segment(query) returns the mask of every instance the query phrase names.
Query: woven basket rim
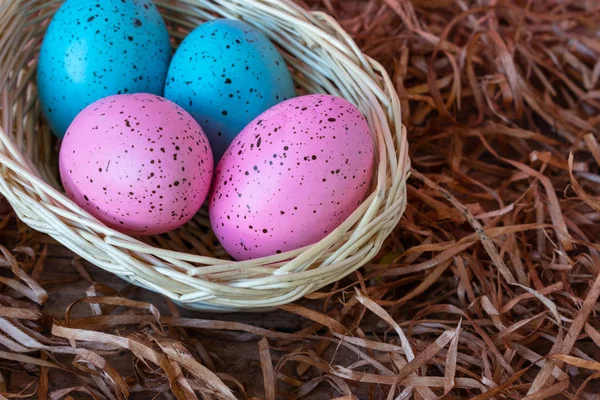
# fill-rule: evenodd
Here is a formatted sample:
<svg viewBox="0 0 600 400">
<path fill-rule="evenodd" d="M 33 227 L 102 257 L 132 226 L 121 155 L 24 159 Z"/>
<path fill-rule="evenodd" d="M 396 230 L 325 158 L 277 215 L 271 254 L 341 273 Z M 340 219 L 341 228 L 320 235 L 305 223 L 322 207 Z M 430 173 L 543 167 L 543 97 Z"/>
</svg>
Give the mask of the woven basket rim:
<svg viewBox="0 0 600 400">
<path fill-rule="evenodd" d="M 306 11 L 290 0 L 180 0 L 176 6 L 171 0 L 155 0 L 167 21 L 177 20 L 180 26 L 192 28 L 194 24 L 214 16 L 242 19 L 260 29 L 283 49 L 286 60 L 293 70 L 295 81 L 308 92 L 330 93 L 347 99 L 359 107 L 369 122 L 376 144 L 376 182 L 370 195 L 348 219 L 321 241 L 301 249 L 262 258 L 238 262 L 161 248 L 130 237 L 105 226 L 54 188 L 56 182 L 46 182 L 31 156 L 31 148 L 37 146 L 48 154 L 49 149 L 28 139 L 37 134 L 35 119 L 38 108 L 32 73 L 37 46 L 29 44 L 42 36 L 51 11 L 43 12 L 62 1 L 36 1 L 16 0 L 0 8 L 0 23 L 4 26 L 24 26 L 21 37 L 11 38 L 5 33 L 0 35 L 0 89 L 8 90 L 15 97 L 1 100 L 4 123 L 0 127 L 0 191 L 8 200 L 21 220 L 34 229 L 48 234 L 83 258 L 137 285 L 162 293 L 185 307 L 219 311 L 262 310 L 293 301 L 349 274 L 373 258 L 398 222 L 406 206 L 406 184 L 410 167 L 406 129 L 402 124 L 400 103 L 392 81 L 381 65 L 362 53 L 350 37 L 332 17 L 324 13 Z M 11 59 L 6 55 L 13 49 L 26 48 L 21 52 Z M 171 35 L 184 35 L 178 31 L 171 31 Z M 2 44 L 8 50 L 2 57 Z"/>
</svg>

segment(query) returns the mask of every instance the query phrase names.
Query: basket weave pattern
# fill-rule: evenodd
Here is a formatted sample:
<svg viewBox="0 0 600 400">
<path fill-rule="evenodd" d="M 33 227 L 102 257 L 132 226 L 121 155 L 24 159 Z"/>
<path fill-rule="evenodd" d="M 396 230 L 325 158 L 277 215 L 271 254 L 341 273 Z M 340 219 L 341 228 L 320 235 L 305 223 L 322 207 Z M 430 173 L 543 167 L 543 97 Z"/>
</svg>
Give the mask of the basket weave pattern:
<svg viewBox="0 0 600 400">
<path fill-rule="evenodd" d="M 382 66 L 363 54 L 335 20 L 323 13 L 308 12 L 289 0 L 155 0 L 177 43 L 202 22 L 219 17 L 242 19 L 259 29 L 279 46 L 301 91 L 308 93 L 327 93 L 345 98 L 357 106 L 367 119 L 375 138 L 377 171 L 373 180 L 371 195 L 342 225 L 318 243 L 298 250 L 250 261 L 236 262 L 229 260 L 210 232 L 206 209 L 202 209 L 192 221 L 177 231 L 148 239 L 138 240 L 108 228 L 68 199 L 61 191 L 56 166 L 58 149 L 46 124 L 40 120 L 35 82 L 36 60 L 44 33 L 49 21 L 61 2 L 54 0 L 7 0 L 0 3 L 0 109 L 0 191 L 9 201 L 22 221 L 34 229 L 45 233 L 90 262 L 135 284 L 163 294 L 188 308 L 229 311 L 267 309 L 290 302 L 342 278 L 362 266 L 374 257 L 398 222 L 406 206 L 406 183 L 410 166 L 405 129 L 401 122 L 400 104 L 392 82 Z"/>
</svg>

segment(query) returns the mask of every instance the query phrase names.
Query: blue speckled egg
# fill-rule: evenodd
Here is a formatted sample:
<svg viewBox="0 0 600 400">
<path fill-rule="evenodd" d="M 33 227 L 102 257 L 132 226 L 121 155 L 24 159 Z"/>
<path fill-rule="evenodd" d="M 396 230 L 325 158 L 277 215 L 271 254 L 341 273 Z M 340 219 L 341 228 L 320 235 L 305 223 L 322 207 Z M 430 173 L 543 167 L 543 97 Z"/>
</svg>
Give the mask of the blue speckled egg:
<svg viewBox="0 0 600 400">
<path fill-rule="evenodd" d="M 55 134 L 62 138 L 71 122 L 82 109 L 97 100 L 110 95 L 141 92 L 162 95 L 166 76 L 172 53 L 169 37 L 164 20 L 151 0 L 67 0 L 54 15 L 45 34 L 40 53 L 37 72 L 37 81 L 41 108 Z"/>
<path fill-rule="evenodd" d="M 257 116 L 271 107 L 295 96 L 294 84 L 285 62 L 273 44 L 266 36 L 245 22 L 226 19 L 218 19 L 203 24 L 190 33 L 178 48 L 169 67 L 165 89 L 165 97 L 181 106 L 193 116 L 206 133 L 212 146 L 215 163 L 219 160 L 229 145 L 242 129 Z"/>
</svg>

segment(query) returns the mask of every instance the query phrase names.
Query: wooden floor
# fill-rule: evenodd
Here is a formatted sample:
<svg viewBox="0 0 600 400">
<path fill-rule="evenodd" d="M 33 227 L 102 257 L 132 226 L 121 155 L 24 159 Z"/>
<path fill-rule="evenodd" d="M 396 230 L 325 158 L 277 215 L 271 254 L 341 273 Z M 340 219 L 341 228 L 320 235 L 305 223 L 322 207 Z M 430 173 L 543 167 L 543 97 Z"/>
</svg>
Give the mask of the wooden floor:
<svg viewBox="0 0 600 400">
<path fill-rule="evenodd" d="M 236 378 L 245 386 L 248 397 L 264 398 L 264 385 L 258 350 L 258 337 L 243 333 L 194 332 L 188 329 L 189 335 L 195 335 L 212 354 L 218 372 L 225 372 Z M 77 299 L 86 297 L 86 290 L 90 285 L 72 266 L 74 254 L 57 244 L 49 244 L 47 257 L 42 278 L 46 281 L 55 281 L 44 286 L 49 295 L 49 301 L 43 305 L 42 311 L 46 326 L 51 326 L 53 320 L 64 319 L 66 308 Z M 309 321 L 295 315 L 281 311 L 266 313 L 207 313 L 180 309 L 181 317 L 234 321 L 241 322 L 268 329 L 272 329 L 283 332 L 293 332 L 310 325 Z M 132 286 L 114 275 L 84 261 L 85 268 L 95 282 L 106 285 L 125 294 L 128 298 L 152 303 L 165 315 L 169 315 L 164 297 L 155 293 Z M 9 379 L 9 392 L 14 393 L 24 389 L 32 382 L 32 376 L 24 371 L 11 371 Z M 50 393 L 53 389 L 79 385 L 75 378 L 59 371 L 50 371 Z M 109 363 L 124 376 L 133 376 L 133 364 L 130 356 L 124 355 L 109 358 Z M 306 398 L 319 400 L 339 397 L 328 385 L 321 385 Z M 81 304 L 75 307 L 72 316 L 76 318 L 90 315 L 89 306 Z M 9 233 L 9 238 L 4 231 L 0 236 L 0 244 L 8 246 L 14 241 L 14 233 Z M 356 386 L 354 394 L 360 399 L 368 397 L 365 387 Z M 273 348 L 272 353 L 273 363 L 276 364 L 280 356 Z M 342 361 L 350 355 L 336 353 L 336 359 Z M 147 399 L 149 394 L 132 395 L 132 398 Z M 302 300 L 298 303 L 311 307 L 310 301 Z M 285 392 L 286 388 L 278 388 L 278 393 Z M 171 398 L 167 394 L 156 398 Z"/>
</svg>

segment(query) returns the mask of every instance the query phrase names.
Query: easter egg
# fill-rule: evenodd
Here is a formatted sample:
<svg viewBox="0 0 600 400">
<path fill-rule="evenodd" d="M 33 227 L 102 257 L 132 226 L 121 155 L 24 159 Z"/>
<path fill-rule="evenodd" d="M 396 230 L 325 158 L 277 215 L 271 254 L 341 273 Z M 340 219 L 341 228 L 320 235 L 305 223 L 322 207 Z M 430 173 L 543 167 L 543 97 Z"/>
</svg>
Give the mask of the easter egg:
<svg viewBox="0 0 600 400">
<path fill-rule="evenodd" d="M 229 254 L 240 261 L 280 253 L 315 243 L 330 233 L 358 207 L 368 194 L 374 166 L 374 144 L 367 122 L 357 108 L 345 100 L 330 95 L 309 95 L 295 98 L 276 105 L 252 121 L 238 136 L 227 150 L 217 167 L 209 204 L 209 210 L 211 225 L 220 242 Z"/>
<path fill-rule="evenodd" d="M 187 112 L 175 104 L 157 95 L 142 93 L 110 96 L 93 103 L 80 112 L 70 126 L 61 145 L 59 159 L 60 176 L 67 195 L 80 206 L 108 226 L 127 234 L 144 235 L 163 233 L 182 226 L 196 214 L 208 195 L 213 171 L 213 159 L 208 141 L 200 126 Z"/>
<path fill-rule="evenodd" d="M 275 104 L 295 96 L 294 84 L 285 62 L 273 44 L 259 31 L 242 21 L 223 19 L 217 19 L 203 24 L 190 33 L 178 48 L 169 67 L 165 89 L 165 97 L 175 102 L 188 111 L 203 128 L 209 139 L 217 162 L 235 137 L 249 122 Z"/>
<path fill-rule="evenodd" d="M 169 36 L 164 21 L 151 0 L 109 0 L 95 1 L 67 0 L 54 15 L 45 34 L 39 56 L 37 71 L 37 82 L 41 109 L 49 123 L 51 130 L 59 137 L 63 137 L 69 125 L 82 109 L 93 102 L 109 95 L 144 92 L 162 95 L 167 71 L 172 52 Z"/>
</svg>

